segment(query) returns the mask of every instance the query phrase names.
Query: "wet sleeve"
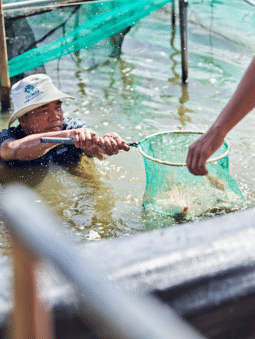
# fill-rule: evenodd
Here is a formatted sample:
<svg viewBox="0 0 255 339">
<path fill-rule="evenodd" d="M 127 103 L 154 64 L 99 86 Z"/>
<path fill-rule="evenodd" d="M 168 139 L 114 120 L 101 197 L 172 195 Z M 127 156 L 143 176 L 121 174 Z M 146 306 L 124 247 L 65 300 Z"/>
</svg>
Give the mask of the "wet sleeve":
<svg viewBox="0 0 255 339">
<path fill-rule="evenodd" d="M 12 137 L 9 130 L 7 129 L 5 129 L 1 131 L 0 134 L 0 148 L 3 143 L 4 142 L 8 140 L 14 140 L 16 139 Z"/>
</svg>

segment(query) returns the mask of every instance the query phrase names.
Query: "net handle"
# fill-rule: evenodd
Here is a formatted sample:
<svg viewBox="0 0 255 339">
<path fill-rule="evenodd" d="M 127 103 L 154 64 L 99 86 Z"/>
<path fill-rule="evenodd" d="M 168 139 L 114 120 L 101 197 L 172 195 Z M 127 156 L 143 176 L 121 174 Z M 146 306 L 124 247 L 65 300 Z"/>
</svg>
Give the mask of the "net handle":
<svg viewBox="0 0 255 339">
<path fill-rule="evenodd" d="M 138 150 L 142 156 L 154 162 L 165 165 L 172 166 L 182 167 L 187 166 L 186 163 L 175 163 L 159 160 L 161 159 L 154 158 L 146 154 L 142 149 L 140 145 L 138 145 Z M 188 131 L 184 130 L 186 131 L 167 131 L 155 133 L 150 135 L 143 139 L 145 140 L 151 137 L 164 134 L 175 133 L 186 133 L 199 134 L 203 134 L 206 132 L 196 131 Z M 227 139 L 224 139 L 224 143 L 227 143 L 228 147 L 228 149 L 220 156 L 207 160 L 206 164 L 207 163 L 215 162 L 222 159 L 228 155 L 230 153 L 231 145 Z"/>
</svg>

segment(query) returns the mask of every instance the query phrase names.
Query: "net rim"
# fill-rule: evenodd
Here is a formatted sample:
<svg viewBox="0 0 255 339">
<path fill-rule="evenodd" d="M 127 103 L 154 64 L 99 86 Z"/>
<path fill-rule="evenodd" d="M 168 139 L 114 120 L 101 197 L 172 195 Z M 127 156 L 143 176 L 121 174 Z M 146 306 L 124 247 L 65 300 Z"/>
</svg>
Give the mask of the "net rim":
<svg viewBox="0 0 255 339">
<path fill-rule="evenodd" d="M 182 167 L 187 166 L 186 163 L 175 163 L 159 160 L 161 159 L 154 158 L 148 155 L 141 149 L 140 142 L 139 142 L 138 146 L 138 150 L 142 156 L 154 162 L 156 162 L 160 164 L 171 166 L 175 166 Z M 182 131 L 177 130 L 173 130 L 171 131 L 167 131 L 159 132 L 149 135 L 142 140 L 146 140 L 152 137 L 163 134 L 175 133 L 198 134 L 205 134 L 205 132 L 188 130 Z M 207 160 L 206 163 L 210 163 L 215 162 L 224 158 L 230 153 L 231 146 L 230 142 L 226 139 L 224 139 L 224 143 L 226 143 L 228 147 L 228 149 L 221 155 L 217 157 Z"/>
</svg>

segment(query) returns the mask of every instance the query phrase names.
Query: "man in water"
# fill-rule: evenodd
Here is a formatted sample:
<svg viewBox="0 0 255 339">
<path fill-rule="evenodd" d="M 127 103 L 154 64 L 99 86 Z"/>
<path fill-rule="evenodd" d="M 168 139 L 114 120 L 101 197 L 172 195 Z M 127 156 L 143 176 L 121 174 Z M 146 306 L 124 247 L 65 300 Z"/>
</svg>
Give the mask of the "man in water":
<svg viewBox="0 0 255 339">
<path fill-rule="evenodd" d="M 117 154 L 121 150 L 129 151 L 129 147 L 123 139 L 116 133 L 108 133 L 101 137 L 95 132 L 85 123 L 78 119 L 72 118 L 63 118 L 63 112 L 61 106 L 61 99 L 68 98 L 75 99 L 67 94 L 62 92 L 55 87 L 50 77 L 44 74 L 35 74 L 27 77 L 16 83 L 12 88 L 11 93 L 14 106 L 14 112 L 10 119 L 8 129 L 5 129 L 0 132 L 0 158 L 10 165 L 15 166 L 34 165 L 47 164 L 51 162 L 58 164 L 74 163 L 78 161 L 83 152 L 90 157 L 95 157 L 102 159 L 107 155 Z M 75 145 L 63 145 L 39 142 L 41 137 L 73 138 Z M 10 127 L 17 119 L 20 124 L 16 127 Z"/>
<path fill-rule="evenodd" d="M 250 112 L 255 106 L 255 57 L 250 64 L 239 84 L 235 92 L 212 126 L 211 126 L 207 132 L 190 146 L 187 158 L 187 166 L 190 172 L 195 175 L 207 175 L 208 173 L 205 165 L 207 160 L 223 143 L 224 139 L 228 132 Z"/>
</svg>

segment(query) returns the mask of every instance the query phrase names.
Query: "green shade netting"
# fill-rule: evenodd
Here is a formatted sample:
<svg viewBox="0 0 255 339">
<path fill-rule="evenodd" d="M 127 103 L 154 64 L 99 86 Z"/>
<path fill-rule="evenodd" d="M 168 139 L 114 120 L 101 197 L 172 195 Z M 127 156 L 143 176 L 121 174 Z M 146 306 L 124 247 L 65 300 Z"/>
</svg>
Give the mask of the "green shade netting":
<svg viewBox="0 0 255 339">
<path fill-rule="evenodd" d="M 181 216 L 187 218 L 192 218 L 206 214 L 214 213 L 218 211 L 235 210 L 241 207 L 245 200 L 237 184 L 229 172 L 229 157 L 228 155 L 229 143 L 225 142 L 221 147 L 209 160 L 220 158 L 219 160 L 208 163 L 206 166 L 209 172 L 208 176 L 195 176 L 190 173 L 186 166 L 176 166 L 179 164 L 185 164 L 189 146 L 200 136 L 197 132 L 166 132 L 153 135 L 148 137 L 139 143 L 139 149 L 143 154 L 155 160 L 159 160 L 173 163 L 172 166 L 159 163 L 144 156 L 144 160 L 146 175 L 146 186 L 144 194 L 144 208 L 150 210 L 172 216 Z"/>
<path fill-rule="evenodd" d="M 128 27 L 133 25 L 141 19 L 172 1 L 169 0 L 123 0 L 121 1 L 106 1 L 91 3 L 68 7 L 30 16 L 26 19 L 35 37 L 37 44 L 31 44 L 32 48 L 21 54 L 13 58 L 9 62 L 9 71 L 10 77 L 26 72 L 44 64 L 49 61 L 53 60 L 96 44 L 100 41 L 115 34 Z"/>
</svg>

